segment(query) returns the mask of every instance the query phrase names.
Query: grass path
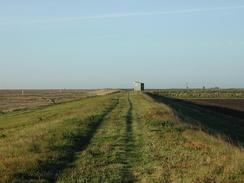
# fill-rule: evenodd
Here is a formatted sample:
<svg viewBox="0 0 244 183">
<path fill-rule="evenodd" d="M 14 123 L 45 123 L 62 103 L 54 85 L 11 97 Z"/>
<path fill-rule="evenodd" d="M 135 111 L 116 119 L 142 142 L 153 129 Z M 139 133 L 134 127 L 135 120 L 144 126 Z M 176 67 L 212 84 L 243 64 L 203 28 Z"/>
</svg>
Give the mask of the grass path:
<svg viewBox="0 0 244 183">
<path fill-rule="evenodd" d="M 89 99 L 78 102 L 65 104 L 31 112 L 27 115 L 21 114 L 10 115 L 0 118 L 0 133 L 6 135 L 0 139 L 0 177 L 3 182 L 57 182 L 61 183 L 72 182 L 151 182 L 171 182 L 228 183 L 237 183 L 244 182 L 244 150 L 227 143 L 202 131 L 196 126 L 184 123 L 175 117 L 171 109 L 164 104 L 156 102 L 148 96 L 140 93 L 128 92 L 117 94 Z M 56 114 L 52 119 L 47 116 Z M 38 121 L 41 114 L 44 119 Z M 15 122 L 19 118 L 21 119 L 19 123 Z"/>
<path fill-rule="evenodd" d="M 117 106 L 104 120 L 104 121 L 85 150 L 79 153 L 77 162 L 76 162 L 74 167 L 66 170 L 58 179 L 58 182 L 118 182 L 123 179 L 123 171 L 125 171 L 126 166 L 124 165 L 126 157 L 125 156 L 125 150 L 124 146 L 125 142 L 124 134 L 125 132 L 126 126 L 125 122 L 127 117 L 128 105 L 126 94 L 120 98 Z"/>
<path fill-rule="evenodd" d="M 105 118 L 103 123 L 86 149 L 86 150 L 81 152 L 76 163 L 74 167 L 68 169 L 58 178 L 58 182 L 134 182 L 139 180 L 136 174 L 135 169 L 138 163 L 138 160 L 142 162 L 141 157 L 142 155 L 140 149 L 141 143 L 141 139 L 138 138 L 139 133 L 142 133 L 142 131 L 138 132 L 138 123 L 135 122 L 136 114 L 134 110 L 134 104 L 131 98 L 135 98 L 133 94 L 129 93 L 120 98 L 118 106 Z"/>
<path fill-rule="evenodd" d="M 126 123 L 125 142 L 125 161 L 124 159 L 125 165 L 123 178 L 123 182 L 131 182 L 135 181 L 135 178 L 132 172 L 133 164 L 134 163 L 133 161 L 135 157 L 136 152 L 135 151 L 136 147 L 135 146 L 135 142 L 133 128 L 133 121 L 134 123 L 133 116 L 133 105 L 130 98 L 129 93 L 128 96 L 128 105 L 129 105 L 126 118 Z"/>
</svg>

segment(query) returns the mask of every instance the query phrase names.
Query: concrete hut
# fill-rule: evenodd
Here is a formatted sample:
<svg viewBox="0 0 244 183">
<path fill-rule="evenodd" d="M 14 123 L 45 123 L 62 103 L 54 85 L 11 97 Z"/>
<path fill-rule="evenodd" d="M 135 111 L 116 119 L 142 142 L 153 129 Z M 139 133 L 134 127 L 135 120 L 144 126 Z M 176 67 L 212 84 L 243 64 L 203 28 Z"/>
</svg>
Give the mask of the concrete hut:
<svg viewBox="0 0 244 183">
<path fill-rule="evenodd" d="M 144 83 L 136 81 L 134 83 L 133 81 L 134 87 L 134 91 L 144 91 Z"/>
</svg>

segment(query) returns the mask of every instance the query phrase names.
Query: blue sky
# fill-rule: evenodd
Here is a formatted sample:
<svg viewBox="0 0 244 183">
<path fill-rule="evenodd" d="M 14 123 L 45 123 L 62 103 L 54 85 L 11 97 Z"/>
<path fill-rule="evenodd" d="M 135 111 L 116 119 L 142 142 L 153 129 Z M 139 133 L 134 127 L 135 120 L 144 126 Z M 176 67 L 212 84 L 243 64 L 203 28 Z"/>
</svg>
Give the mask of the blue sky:
<svg viewBox="0 0 244 183">
<path fill-rule="evenodd" d="M 188 81 L 190 87 L 212 87 L 216 86 L 228 88 L 233 87 L 244 87 L 244 0 L 207 0 L 203 1 L 189 0 L 166 0 L 125 0 L 121 1 L 107 0 L 78 0 L 69 1 L 65 0 L 44 0 L 40 1 L 28 0 L 1 0 L 0 5 L 0 89 L 27 88 L 102 88 L 106 87 L 123 88 L 131 87 L 132 81 L 136 80 L 144 81 L 148 88 L 183 88 Z"/>
</svg>

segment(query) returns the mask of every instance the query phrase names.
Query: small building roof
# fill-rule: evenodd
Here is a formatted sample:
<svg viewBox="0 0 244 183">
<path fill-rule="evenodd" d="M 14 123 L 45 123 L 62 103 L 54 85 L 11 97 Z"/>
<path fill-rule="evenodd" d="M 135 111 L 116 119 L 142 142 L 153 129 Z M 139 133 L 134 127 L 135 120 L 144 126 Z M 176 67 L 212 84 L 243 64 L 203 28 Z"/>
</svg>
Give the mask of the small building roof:
<svg viewBox="0 0 244 183">
<path fill-rule="evenodd" d="M 143 82 L 135 81 L 134 82 L 134 83 L 145 84 Z"/>
</svg>

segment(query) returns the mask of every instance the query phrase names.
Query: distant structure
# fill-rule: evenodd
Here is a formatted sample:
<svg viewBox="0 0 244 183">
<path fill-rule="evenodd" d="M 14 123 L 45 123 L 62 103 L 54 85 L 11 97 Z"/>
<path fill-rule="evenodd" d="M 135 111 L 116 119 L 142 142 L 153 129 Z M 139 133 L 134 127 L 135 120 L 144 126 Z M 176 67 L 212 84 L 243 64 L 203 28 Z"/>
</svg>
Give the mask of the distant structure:
<svg viewBox="0 0 244 183">
<path fill-rule="evenodd" d="M 144 83 L 136 81 L 132 84 L 134 84 L 134 91 L 144 91 Z"/>
<path fill-rule="evenodd" d="M 186 82 L 186 89 L 189 89 L 189 84 L 190 83 Z"/>
</svg>

